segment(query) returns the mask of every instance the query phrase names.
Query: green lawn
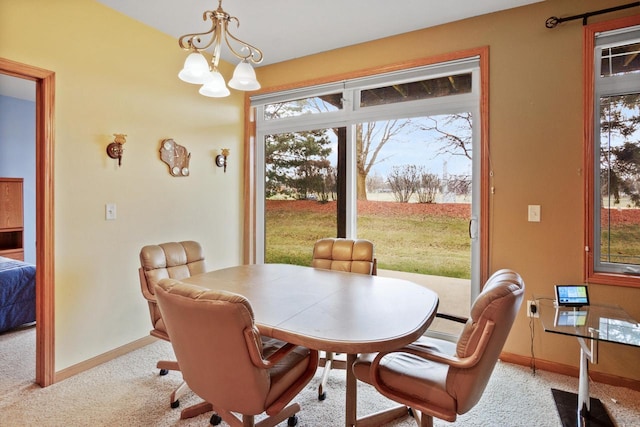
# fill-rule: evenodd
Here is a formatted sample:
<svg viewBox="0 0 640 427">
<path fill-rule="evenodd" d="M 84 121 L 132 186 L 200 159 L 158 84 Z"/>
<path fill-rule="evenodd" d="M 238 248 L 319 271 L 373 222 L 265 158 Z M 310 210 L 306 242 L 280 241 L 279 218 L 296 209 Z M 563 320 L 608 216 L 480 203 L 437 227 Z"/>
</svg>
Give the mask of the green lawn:
<svg viewBox="0 0 640 427">
<path fill-rule="evenodd" d="M 603 230 L 601 240 L 602 244 L 601 247 L 602 261 L 607 262 L 627 263 L 634 264 L 640 264 L 640 226 L 637 224 L 616 224 L 611 227 L 610 232 Z"/>
<path fill-rule="evenodd" d="M 456 278 L 470 278 L 470 241 L 468 235 L 468 219 L 455 214 L 448 215 L 446 205 L 424 206 L 424 210 L 437 212 L 433 214 L 426 214 L 421 207 L 403 213 L 402 205 L 395 202 L 378 202 L 396 209 L 379 209 L 374 213 L 360 213 L 358 219 L 358 236 L 374 242 L 379 268 Z M 318 238 L 336 236 L 336 219 L 335 206 L 291 201 L 277 205 L 267 205 L 266 224 L 266 262 L 310 265 L 313 245 Z M 613 262 L 627 262 L 640 265 L 640 227 L 635 216 L 637 212 L 625 212 L 628 218 L 624 221 L 618 220 L 612 223 L 610 238 L 606 230 L 602 235 L 604 261 L 609 253 Z"/>
<path fill-rule="evenodd" d="M 468 220 L 443 216 L 408 215 L 402 216 L 377 214 L 359 214 L 358 221 L 358 236 L 374 242 L 379 268 L 384 269 L 460 278 L 470 278 L 470 243 L 468 235 Z M 286 263 L 302 265 L 310 265 L 313 245 L 318 238 L 336 236 L 336 221 L 334 212 L 318 212 L 294 210 L 267 210 L 266 221 L 266 263 Z"/>
</svg>

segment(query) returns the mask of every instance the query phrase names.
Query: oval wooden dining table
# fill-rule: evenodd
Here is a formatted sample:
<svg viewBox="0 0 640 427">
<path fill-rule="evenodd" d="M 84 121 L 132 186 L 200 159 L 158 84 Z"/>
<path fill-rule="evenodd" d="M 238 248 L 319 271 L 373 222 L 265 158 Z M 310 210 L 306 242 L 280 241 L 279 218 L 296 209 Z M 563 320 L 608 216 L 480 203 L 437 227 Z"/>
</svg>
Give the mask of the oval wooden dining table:
<svg viewBox="0 0 640 427">
<path fill-rule="evenodd" d="M 250 302 L 254 311 L 256 324 L 263 335 L 315 349 L 347 354 L 347 367 L 351 366 L 359 353 L 386 351 L 401 347 L 414 341 L 426 331 L 435 316 L 439 301 L 436 293 L 415 283 L 400 279 L 328 270 L 285 264 L 255 264 L 230 267 L 192 276 L 181 281 L 212 289 L 228 291 L 245 296 Z M 345 426 L 355 426 L 357 415 L 356 379 L 351 369 L 347 369 Z"/>
</svg>

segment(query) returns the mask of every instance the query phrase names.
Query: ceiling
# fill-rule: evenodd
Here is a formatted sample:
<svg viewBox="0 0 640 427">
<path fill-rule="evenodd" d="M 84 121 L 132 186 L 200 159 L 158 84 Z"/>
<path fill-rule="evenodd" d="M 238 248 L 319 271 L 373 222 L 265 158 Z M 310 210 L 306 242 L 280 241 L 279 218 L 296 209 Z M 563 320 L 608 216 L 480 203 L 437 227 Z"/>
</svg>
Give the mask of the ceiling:
<svg viewBox="0 0 640 427">
<path fill-rule="evenodd" d="M 241 24 L 237 29 L 232 22 L 230 28 L 233 35 L 263 50 L 264 60 L 259 66 L 271 64 L 355 44 L 443 24 L 471 17 L 540 2 L 541 0 L 398 0 L 393 2 L 386 0 L 224 0 L 223 9 L 232 16 L 237 17 Z M 207 31 L 211 26 L 202 20 L 203 11 L 216 9 L 219 3 L 215 0 L 96 0 L 105 5 L 177 39 L 183 34 Z M 11 77 L 0 75 L 0 94 L 25 99 L 33 100 L 35 93 L 33 83 Z M 223 47 L 222 58 L 232 63 L 235 59 Z"/>
<path fill-rule="evenodd" d="M 231 32 L 240 39 L 261 49 L 265 55 L 262 66 L 334 49 L 502 10 L 539 2 L 542 0 L 321 0 L 223 0 L 222 7 L 227 13 L 238 18 L 240 25 L 236 30 L 235 23 L 230 25 Z M 205 10 L 215 10 L 218 6 L 217 0 L 97 0 L 101 3 L 176 38 L 185 34 L 208 31 L 211 26 L 203 21 L 202 15 Z M 224 48 L 222 58 L 228 61 L 234 60 Z"/>
</svg>

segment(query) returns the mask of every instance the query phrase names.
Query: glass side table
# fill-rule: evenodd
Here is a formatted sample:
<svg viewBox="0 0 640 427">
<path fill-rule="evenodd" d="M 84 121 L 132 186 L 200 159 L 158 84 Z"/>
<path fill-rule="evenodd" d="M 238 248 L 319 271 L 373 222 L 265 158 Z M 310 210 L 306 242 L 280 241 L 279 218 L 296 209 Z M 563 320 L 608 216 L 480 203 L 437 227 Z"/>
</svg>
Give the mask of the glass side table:
<svg viewBox="0 0 640 427">
<path fill-rule="evenodd" d="M 546 332 L 576 337 L 580 345 L 579 387 L 576 406 L 575 394 L 552 389 L 554 397 L 564 427 L 597 425 L 602 426 L 615 426 L 606 410 L 599 400 L 589 397 L 588 363 L 598 364 L 598 343 L 602 341 L 637 347 L 640 347 L 640 324 L 619 306 L 593 304 L 581 307 L 556 307 L 554 298 L 538 298 L 539 317 L 543 328 Z"/>
</svg>

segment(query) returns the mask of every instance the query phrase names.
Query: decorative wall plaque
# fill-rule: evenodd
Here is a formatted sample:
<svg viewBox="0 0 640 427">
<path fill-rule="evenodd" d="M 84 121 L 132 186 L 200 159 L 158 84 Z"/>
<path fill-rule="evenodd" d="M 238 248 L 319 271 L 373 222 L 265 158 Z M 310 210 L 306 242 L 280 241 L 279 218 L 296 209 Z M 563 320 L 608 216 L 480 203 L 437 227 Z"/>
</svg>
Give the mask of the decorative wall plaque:
<svg viewBox="0 0 640 427">
<path fill-rule="evenodd" d="M 188 176 L 190 171 L 189 169 L 190 155 L 185 147 L 178 144 L 172 139 L 166 139 L 161 142 L 160 153 L 161 160 L 169 166 L 169 173 L 173 176 L 179 177 Z"/>
</svg>

